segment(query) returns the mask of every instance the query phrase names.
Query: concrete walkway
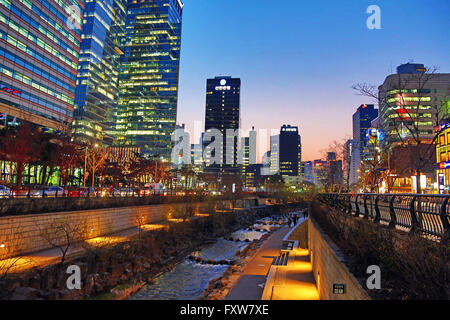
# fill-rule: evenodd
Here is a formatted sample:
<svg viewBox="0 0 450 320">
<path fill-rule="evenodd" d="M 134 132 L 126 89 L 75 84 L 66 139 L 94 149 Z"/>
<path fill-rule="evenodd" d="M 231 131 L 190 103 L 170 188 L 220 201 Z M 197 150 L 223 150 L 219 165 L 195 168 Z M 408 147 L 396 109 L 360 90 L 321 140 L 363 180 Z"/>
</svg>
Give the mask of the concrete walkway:
<svg viewBox="0 0 450 320">
<path fill-rule="evenodd" d="M 225 299 L 228 300 L 261 300 L 265 287 L 270 286 L 266 289 L 270 292 L 269 299 L 274 300 L 318 300 L 319 296 L 312 272 L 312 268 L 308 254 L 308 250 L 304 249 L 295 248 L 289 251 L 290 257 L 288 264 L 285 266 L 272 266 L 272 262 L 280 255 L 283 239 L 292 228 L 284 226 L 271 235 L 259 249 L 253 258 L 249 261 L 237 283 L 230 292 Z M 299 226 L 304 220 L 301 219 L 295 228 Z M 270 269 L 271 273 L 266 280 Z"/>
<path fill-rule="evenodd" d="M 224 300 L 260 300 L 263 292 L 267 274 L 274 260 L 279 254 L 282 244 L 282 240 L 286 234 L 290 231 L 290 227 L 284 226 L 273 233 L 263 244 L 258 250 L 253 258 L 248 262 L 235 286 L 230 291 Z"/>
</svg>

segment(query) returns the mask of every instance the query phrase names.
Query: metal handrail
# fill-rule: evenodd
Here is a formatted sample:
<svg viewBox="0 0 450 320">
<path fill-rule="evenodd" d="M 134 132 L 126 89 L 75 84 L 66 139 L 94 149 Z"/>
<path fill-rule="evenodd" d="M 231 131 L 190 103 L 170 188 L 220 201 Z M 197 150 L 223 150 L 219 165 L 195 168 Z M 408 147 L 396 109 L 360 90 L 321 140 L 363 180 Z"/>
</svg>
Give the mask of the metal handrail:
<svg viewBox="0 0 450 320">
<path fill-rule="evenodd" d="M 318 195 L 318 200 L 323 203 L 340 210 L 355 217 L 359 217 L 377 224 L 383 224 L 391 228 L 399 229 L 411 233 L 419 232 L 428 236 L 433 239 L 444 240 L 450 239 L 450 195 L 422 194 L 387 194 L 363 193 L 353 194 L 323 193 Z"/>
</svg>

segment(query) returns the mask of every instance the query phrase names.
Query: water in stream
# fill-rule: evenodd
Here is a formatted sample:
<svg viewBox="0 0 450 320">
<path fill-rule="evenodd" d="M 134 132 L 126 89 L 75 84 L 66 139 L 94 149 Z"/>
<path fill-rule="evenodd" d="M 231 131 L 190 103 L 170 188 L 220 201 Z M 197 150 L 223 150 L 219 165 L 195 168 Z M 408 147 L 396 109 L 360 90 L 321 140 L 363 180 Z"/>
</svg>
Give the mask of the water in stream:
<svg viewBox="0 0 450 320">
<path fill-rule="evenodd" d="M 147 285 L 138 292 L 130 297 L 131 300 L 194 300 L 200 297 L 202 293 L 207 287 L 212 279 L 220 277 L 228 267 L 228 265 L 215 265 L 198 263 L 187 258 L 178 264 L 170 271 L 156 278 L 152 284 Z M 197 256 L 207 260 L 212 260 L 217 261 L 234 259 L 236 251 L 244 249 L 250 242 L 242 241 L 246 239 L 250 241 L 260 238 L 267 231 L 239 230 L 226 238 L 240 239 L 241 241 L 233 241 L 223 239 L 219 239 L 213 244 L 207 245 L 200 250 L 192 253 L 193 256 Z"/>
</svg>

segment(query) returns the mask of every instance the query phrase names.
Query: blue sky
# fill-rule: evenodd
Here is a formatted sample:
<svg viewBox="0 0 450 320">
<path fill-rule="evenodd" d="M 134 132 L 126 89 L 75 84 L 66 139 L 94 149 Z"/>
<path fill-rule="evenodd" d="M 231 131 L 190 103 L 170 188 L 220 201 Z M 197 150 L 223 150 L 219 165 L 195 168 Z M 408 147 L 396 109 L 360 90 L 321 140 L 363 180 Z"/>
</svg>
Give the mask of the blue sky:
<svg viewBox="0 0 450 320">
<path fill-rule="evenodd" d="M 354 83 L 365 82 L 379 86 L 397 65 L 411 61 L 431 66 L 438 66 L 440 72 L 450 73 L 449 17 L 450 0 L 370 0 L 282 0 L 184 0 L 183 25 L 180 73 L 180 85 L 177 123 L 186 123 L 188 130 L 192 130 L 194 121 L 204 121 L 206 78 L 222 75 L 240 77 L 242 81 L 241 98 L 241 127 L 248 130 L 252 125 L 257 129 L 279 128 L 283 124 L 298 125 L 302 139 L 304 160 L 320 159 L 321 153 L 333 140 L 340 140 L 352 134 L 351 117 L 359 104 L 370 103 L 366 98 L 355 95 L 351 87 Z M 381 30 L 369 30 L 366 26 L 367 15 L 366 10 L 369 5 L 378 5 L 381 10 Z"/>
</svg>

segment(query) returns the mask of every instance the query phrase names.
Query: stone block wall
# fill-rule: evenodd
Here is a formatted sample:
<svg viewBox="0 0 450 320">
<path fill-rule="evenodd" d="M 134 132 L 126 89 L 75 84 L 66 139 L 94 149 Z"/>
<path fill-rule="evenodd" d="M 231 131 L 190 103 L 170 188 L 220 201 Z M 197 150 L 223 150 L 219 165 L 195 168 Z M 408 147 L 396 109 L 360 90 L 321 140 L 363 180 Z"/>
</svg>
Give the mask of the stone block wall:
<svg viewBox="0 0 450 320">
<path fill-rule="evenodd" d="M 371 298 L 356 279 L 347 268 L 344 263 L 343 255 L 327 235 L 324 233 L 313 219 L 308 218 L 308 243 L 314 278 L 319 292 L 319 296 L 321 300 L 370 300 Z M 344 294 L 337 294 L 333 293 L 333 284 L 345 284 L 345 290 Z"/>
</svg>

